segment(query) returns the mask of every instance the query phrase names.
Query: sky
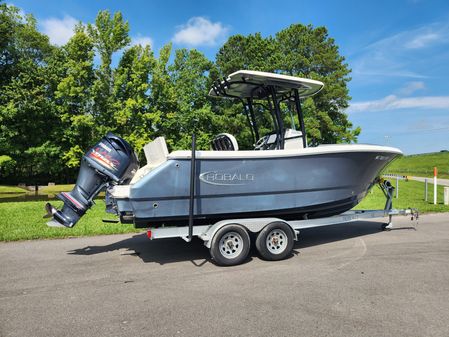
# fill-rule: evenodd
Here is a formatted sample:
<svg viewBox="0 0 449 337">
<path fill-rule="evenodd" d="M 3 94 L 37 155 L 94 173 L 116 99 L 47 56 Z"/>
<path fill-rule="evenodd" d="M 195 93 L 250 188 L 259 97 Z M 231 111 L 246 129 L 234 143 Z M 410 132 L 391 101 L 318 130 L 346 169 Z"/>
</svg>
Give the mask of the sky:
<svg viewBox="0 0 449 337">
<path fill-rule="evenodd" d="M 165 44 L 171 41 L 175 48 L 197 48 L 213 61 L 218 50 L 228 37 L 235 34 L 252 34 L 259 32 L 264 36 L 270 36 L 294 23 L 325 26 L 352 70 L 349 88 L 352 99 L 346 112 L 353 125 L 363 128 L 358 142 L 399 147 L 406 154 L 433 152 L 449 149 L 449 1 L 399 0 L 355 1 L 275 1 L 271 0 L 181 1 L 166 0 L 162 1 L 84 1 L 43 0 L 37 1 L 14 0 L 10 2 L 38 18 L 38 28 L 49 36 L 52 43 L 62 45 L 69 39 L 77 22 L 93 23 L 98 10 L 120 11 L 129 23 L 132 43 L 150 44 L 156 53 Z"/>
</svg>

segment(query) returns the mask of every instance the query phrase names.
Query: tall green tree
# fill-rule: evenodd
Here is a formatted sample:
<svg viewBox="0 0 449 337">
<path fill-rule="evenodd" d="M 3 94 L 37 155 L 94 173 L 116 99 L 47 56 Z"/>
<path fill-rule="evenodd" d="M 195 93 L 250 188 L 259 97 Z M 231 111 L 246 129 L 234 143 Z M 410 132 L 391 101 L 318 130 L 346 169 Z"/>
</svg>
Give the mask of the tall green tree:
<svg viewBox="0 0 449 337">
<path fill-rule="evenodd" d="M 176 115 L 177 105 L 177 99 L 174 85 L 170 77 L 168 66 L 172 48 L 172 44 L 170 43 L 165 45 L 161 48 L 152 73 L 149 90 L 150 92 L 150 104 L 152 112 L 158 117 L 158 119 L 154 126 L 155 136 L 166 136 L 167 145 L 171 148 L 174 148 L 175 143 L 168 133 L 164 132 L 166 129 L 166 124 L 171 125 Z"/>
<path fill-rule="evenodd" d="M 20 60 L 24 59 L 31 60 L 35 63 L 43 62 L 52 53 L 53 48 L 49 43 L 49 38 L 36 30 L 36 21 L 32 15 L 28 15 L 22 16 L 21 11 L 15 6 L 4 3 L 0 3 L 0 87 L 7 85 L 24 70 L 21 66 Z"/>
<path fill-rule="evenodd" d="M 78 167 L 82 155 L 98 136 L 96 132 L 96 124 L 92 113 L 93 107 L 93 95 L 92 88 L 95 81 L 94 70 L 94 48 L 92 39 L 87 35 L 85 27 L 80 24 L 75 29 L 75 33 L 68 42 L 61 50 L 63 54 L 63 73 L 57 86 L 55 92 L 55 98 L 57 103 L 58 115 L 61 122 L 61 128 L 60 143 L 63 149 L 63 158 L 67 167 Z"/>
<path fill-rule="evenodd" d="M 104 133 L 113 126 L 111 123 L 112 119 L 114 101 L 112 93 L 113 89 L 113 81 L 111 65 L 113 54 L 125 47 L 130 43 L 130 38 L 128 34 L 129 30 L 128 22 L 124 20 L 121 13 L 117 11 L 112 17 L 109 11 L 105 10 L 99 12 L 95 21 L 95 25 L 89 24 L 87 27 L 88 34 L 92 39 L 96 50 L 100 56 L 101 62 L 100 68 L 96 72 L 96 79 L 93 86 L 93 94 L 94 102 L 93 111 L 99 126 L 99 132 Z"/>
<path fill-rule="evenodd" d="M 242 69 L 272 72 L 276 70 L 277 61 L 276 60 L 277 56 L 275 43 L 272 37 L 263 38 L 260 33 L 256 33 L 245 36 L 239 34 L 230 37 L 224 45 L 219 50 L 216 56 L 216 61 L 218 73 L 211 73 L 212 76 L 218 75 L 221 78 Z"/>
<path fill-rule="evenodd" d="M 324 88 L 316 97 L 307 99 L 305 105 L 305 117 L 309 132 L 308 136 L 312 143 L 339 143 L 356 141 L 361 129 L 353 127 L 343 110 L 347 108 L 350 98 L 347 84 L 351 78 L 349 77 L 350 71 L 344 57 L 339 54 L 339 49 L 333 38 L 329 37 L 327 29 L 323 27 L 315 27 L 308 25 L 295 24 L 275 34 L 275 42 L 277 57 L 276 70 L 282 73 L 319 80 L 326 84 Z"/>
<path fill-rule="evenodd" d="M 59 123 L 51 123 L 58 118 L 53 100 L 49 99 L 52 95 L 47 64 L 56 49 L 50 45 L 48 37 L 38 32 L 36 26 L 36 20 L 30 15 L 22 17 L 18 9 L 11 5 L 0 4 L 1 29 L 2 33 L 6 33 L 2 42 L 2 55 L 0 67 L 1 78 L 0 97 L 0 155 L 7 155 L 17 164 L 12 179 L 20 179 L 27 178 L 34 183 L 49 173 L 55 175 L 60 171 L 59 148 L 55 141 L 55 133 Z"/>
<path fill-rule="evenodd" d="M 191 134 L 196 134 L 198 148 L 203 149 L 209 149 L 210 145 L 210 139 L 216 131 L 216 127 L 215 116 L 212 111 L 210 102 L 206 96 L 210 86 L 210 80 L 207 75 L 214 65 L 203 54 L 196 50 L 180 49 L 176 51 L 173 63 L 169 68 L 170 77 L 175 93 L 177 107 L 172 118 L 168 120 L 163 124 L 165 132 L 170 136 L 174 148 L 190 148 L 191 144 Z"/>
<path fill-rule="evenodd" d="M 155 126 L 159 121 L 159 114 L 151 109 L 149 99 L 150 77 L 156 64 L 156 60 L 149 46 L 144 46 L 136 45 L 126 50 L 123 54 L 117 68 L 114 73 L 114 87 L 113 91 L 114 101 L 114 113 L 115 131 L 129 141 L 136 152 L 140 153 L 144 145 L 154 137 L 155 130 Z"/>
</svg>

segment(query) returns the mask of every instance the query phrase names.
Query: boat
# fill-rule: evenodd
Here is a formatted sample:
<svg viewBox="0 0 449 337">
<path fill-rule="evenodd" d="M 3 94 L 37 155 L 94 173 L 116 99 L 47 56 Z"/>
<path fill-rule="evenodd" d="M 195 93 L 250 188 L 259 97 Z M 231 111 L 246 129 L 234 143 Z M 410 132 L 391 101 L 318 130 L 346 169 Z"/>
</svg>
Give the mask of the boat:
<svg viewBox="0 0 449 337">
<path fill-rule="evenodd" d="M 375 184 L 379 175 L 388 164 L 402 153 L 399 149 L 385 146 L 361 144 L 339 144 L 308 146 L 301 100 L 319 93 L 325 85 L 320 81 L 279 74 L 245 70 L 240 70 L 213 84 L 209 95 L 219 99 L 234 99 L 243 103 L 243 109 L 254 138 L 254 150 L 240 150 L 236 136 L 225 133 L 218 134 L 211 142 L 211 151 L 196 150 L 194 136 L 190 150 L 168 152 L 164 137 L 158 137 L 144 147 L 147 164 L 139 168 L 137 157 L 128 143 L 116 135 L 108 134 L 84 155 L 76 184 L 73 191 L 57 195 L 64 203 L 62 210 L 58 210 L 49 203 L 46 207 L 50 225 L 73 227 L 79 219 L 93 205 L 93 199 L 102 189 L 106 189 L 107 211 L 116 214 L 122 223 L 133 223 L 135 227 L 181 226 L 190 220 L 195 225 L 212 224 L 225 219 L 236 219 L 273 217 L 285 219 L 317 219 L 344 213 L 358 204 Z M 261 122 L 268 123 L 260 117 L 270 116 L 272 131 L 261 135 Z"/>
</svg>

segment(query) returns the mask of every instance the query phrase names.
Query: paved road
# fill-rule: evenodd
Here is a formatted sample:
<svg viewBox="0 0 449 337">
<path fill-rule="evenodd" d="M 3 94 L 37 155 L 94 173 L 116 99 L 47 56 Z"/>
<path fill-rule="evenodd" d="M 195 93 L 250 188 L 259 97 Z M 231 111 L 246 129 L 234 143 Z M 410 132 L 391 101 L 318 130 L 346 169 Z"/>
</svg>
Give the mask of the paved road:
<svg viewBox="0 0 449 337">
<path fill-rule="evenodd" d="M 433 178 L 418 177 L 412 176 L 408 176 L 408 179 L 423 182 L 425 182 L 425 179 L 427 179 L 429 184 L 433 184 Z M 439 185 L 445 186 L 449 186 L 449 179 L 442 179 L 438 178 L 437 183 Z"/>
<path fill-rule="evenodd" d="M 406 217 L 396 221 L 396 230 L 381 233 L 377 222 L 361 222 L 303 231 L 292 258 L 278 262 L 264 262 L 254 255 L 247 263 L 236 267 L 220 268 L 209 262 L 208 252 L 199 240 L 190 245 L 179 239 L 149 242 L 143 234 L 122 235 L 0 244 L 0 336 L 58 336 L 309 336 L 449 336 L 449 214 L 423 216 L 415 231 Z"/>
</svg>

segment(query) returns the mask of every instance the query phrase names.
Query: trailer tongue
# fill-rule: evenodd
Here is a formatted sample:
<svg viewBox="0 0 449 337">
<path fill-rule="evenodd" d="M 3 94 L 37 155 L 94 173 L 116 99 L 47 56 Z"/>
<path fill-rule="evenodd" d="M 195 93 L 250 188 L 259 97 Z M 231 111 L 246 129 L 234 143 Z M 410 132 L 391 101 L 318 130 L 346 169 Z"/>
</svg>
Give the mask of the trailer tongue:
<svg viewBox="0 0 449 337">
<path fill-rule="evenodd" d="M 57 197 L 64 202 L 62 210 L 58 210 L 49 203 L 45 204 L 47 213 L 44 217 L 53 218 L 47 224 L 54 227 L 57 226 L 73 227 L 77 222 L 93 204 L 93 198 L 104 188 L 110 184 L 120 184 L 125 183 L 133 177 L 139 166 L 138 160 L 130 145 L 123 139 L 111 133 L 109 133 L 103 138 L 83 156 L 79 173 L 75 186 L 70 193 L 63 192 L 58 194 Z"/>
</svg>

